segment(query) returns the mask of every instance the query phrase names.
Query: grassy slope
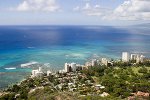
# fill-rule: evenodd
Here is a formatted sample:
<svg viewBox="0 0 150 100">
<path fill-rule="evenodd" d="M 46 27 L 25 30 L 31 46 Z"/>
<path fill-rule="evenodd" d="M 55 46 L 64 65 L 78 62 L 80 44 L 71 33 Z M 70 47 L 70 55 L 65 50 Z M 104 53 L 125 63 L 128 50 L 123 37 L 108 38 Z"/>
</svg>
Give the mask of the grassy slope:
<svg viewBox="0 0 150 100">
<path fill-rule="evenodd" d="M 143 67 L 132 67 L 133 72 L 136 74 L 140 75 L 142 74 L 138 72 L 139 69 Z M 150 71 L 150 67 L 146 67 L 144 68 L 148 68 L 146 69 Z"/>
</svg>

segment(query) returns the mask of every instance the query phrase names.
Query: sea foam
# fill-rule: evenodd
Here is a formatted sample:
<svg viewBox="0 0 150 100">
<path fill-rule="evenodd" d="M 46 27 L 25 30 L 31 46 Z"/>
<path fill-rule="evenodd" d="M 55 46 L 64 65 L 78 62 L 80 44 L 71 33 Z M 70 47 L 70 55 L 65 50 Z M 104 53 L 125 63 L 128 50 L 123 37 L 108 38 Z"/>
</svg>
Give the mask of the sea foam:
<svg viewBox="0 0 150 100">
<path fill-rule="evenodd" d="M 15 67 L 12 67 L 8 68 L 4 68 L 7 70 L 15 70 L 17 68 Z"/>
<path fill-rule="evenodd" d="M 30 66 L 36 64 L 38 64 L 38 62 L 28 62 L 30 63 L 21 64 L 21 66 L 22 68 Z"/>
</svg>

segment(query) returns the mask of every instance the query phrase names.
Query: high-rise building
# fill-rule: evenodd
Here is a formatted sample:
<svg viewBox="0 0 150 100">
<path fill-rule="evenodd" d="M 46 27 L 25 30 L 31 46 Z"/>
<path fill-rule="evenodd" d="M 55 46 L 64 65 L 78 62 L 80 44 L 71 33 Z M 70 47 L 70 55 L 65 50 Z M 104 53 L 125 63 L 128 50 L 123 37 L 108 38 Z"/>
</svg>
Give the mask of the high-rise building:
<svg viewBox="0 0 150 100">
<path fill-rule="evenodd" d="M 108 60 L 106 58 L 102 58 L 101 63 L 106 66 L 108 65 Z"/>
<path fill-rule="evenodd" d="M 141 55 L 139 55 L 136 59 L 136 63 L 140 63 L 141 61 L 141 64 L 144 60 L 145 56 Z"/>
<path fill-rule="evenodd" d="M 131 60 L 136 60 L 139 55 L 137 54 L 131 54 Z"/>
<path fill-rule="evenodd" d="M 72 71 L 71 66 L 71 64 L 67 63 L 65 63 L 65 72 L 71 72 Z"/>
<path fill-rule="evenodd" d="M 137 54 L 131 54 L 131 60 L 135 60 L 137 64 L 138 63 L 143 62 L 145 57 L 143 55 Z"/>
<path fill-rule="evenodd" d="M 40 70 L 32 70 L 32 76 L 35 77 L 36 75 L 39 71 Z"/>
<path fill-rule="evenodd" d="M 39 72 L 43 71 L 42 70 L 42 67 L 39 67 Z"/>
<path fill-rule="evenodd" d="M 47 76 L 48 76 L 53 73 L 51 71 L 47 71 Z"/>
<path fill-rule="evenodd" d="M 75 72 L 77 68 L 76 63 L 72 63 L 70 64 L 73 72 Z"/>
<path fill-rule="evenodd" d="M 91 62 L 86 62 L 85 65 L 87 67 L 92 66 Z"/>
<path fill-rule="evenodd" d="M 141 55 L 140 58 L 140 62 L 143 62 L 145 57 L 146 56 Z"/>
<path fill-rule="evenodd" d="M 128 62 L 130 60 L 129 53 L 127 52 L 122 52 L 122 61 L 124 62 Z"/>
<path fill-rule="evenodd" d="M 93 66 L 97 65 L 97 60 L 96 59 L 92 59 L 92 61 L 91 65 Z"/>
<path fill-rule="evenodd" d="M 42 68 L 40 66 L 39 69 L 35 70 L 32 70 L 32 77 L 42 77 L 44 73 L 42 72 Z"/>
<path fill-rule="evenodd" d="M 69 67 L 68 63 L 65 63 L 65 67 L 64 65 L 65 69 L 65 72 L 69 72 Z"/>
</svg>

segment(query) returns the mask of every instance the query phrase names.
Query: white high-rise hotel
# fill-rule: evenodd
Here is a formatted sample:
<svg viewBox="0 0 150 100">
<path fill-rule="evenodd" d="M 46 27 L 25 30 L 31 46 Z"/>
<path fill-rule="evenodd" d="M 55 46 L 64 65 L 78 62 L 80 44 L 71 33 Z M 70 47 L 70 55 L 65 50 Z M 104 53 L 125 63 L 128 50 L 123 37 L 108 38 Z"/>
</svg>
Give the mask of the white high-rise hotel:
<svg viewBox="0 0 150 100">
<path fill-rule="evenodd" d="M 129 53 L 127 52 L 122 52 L 122 61 L 124 62 L 128 62 L 130 59 Z"/>
<path fill-rule="evenodd" d="M 43 76 L 44 72 L 43 74 L 42 69 L 40 66 L 39 69 L 35 70 L 32 70 L 32 77 L 39 77 Z"/>
<path fill-rule="evenodd" d="M 122 52 L 122 61 L 125 62 L 129 62 L 129 60 L 136 60 L 136 63 L 143 62 L 145 57 L 145 56 L 138 54 L 131 54 L 131 55 L 127 52 Z"/>
<path fill-rule="evenodd" d="M 65 72 L 70 72 L 71 71 L 75 72 L 77 69 L 77 64 L 75 63 L 65 63 Z"/>
</svg>

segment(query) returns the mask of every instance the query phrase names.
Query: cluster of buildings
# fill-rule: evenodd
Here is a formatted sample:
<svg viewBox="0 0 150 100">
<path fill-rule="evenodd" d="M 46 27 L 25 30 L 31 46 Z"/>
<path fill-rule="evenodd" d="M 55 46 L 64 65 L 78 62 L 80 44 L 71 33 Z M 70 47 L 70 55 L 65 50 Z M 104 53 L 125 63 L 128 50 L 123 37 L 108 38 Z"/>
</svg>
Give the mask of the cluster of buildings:
<svg viewBox="0 0 150 100">
<path fill-rule="evenodd" d="M 71 72 L 75 72 L 81 70 L 83 69 L 81 68 L 85 65 L 81 65 L 76 63 L 65 63 L 64 65 L 64 69 L 63 70 L 59 70 L 59 73 L 64 73 Z"/>
<path fill-rule="evenodd" d="M 109 59 L 105 58 L 102 58 L 98 60 L 97 59 L 93 59 L 90 61 L 85 63 L 85 67 L 93 66 L 102 65 L 106 66 L 113 65 L 113 61 L 112 63 Z"/>
<path fill-rule="evenodd" d="M 85 67 L 86 69 L 91 66 L 102 65 L 108 66 L 110 63 L 112 65 L 114 63 L 110 62 L 107 58 L 102 58 L 101 60 L 93 59 L 90 61 L 85 63 L 85 65 L 78 64 L 73 62 L 74 63 L 65 63 L 64 65 L 64 69 L 62 70 L 57 71 L 60 73 L 66 73 L 79 71 L 84 69 Z M 32 70 L 32 76 L 30 77 L 38 77 L 41 76 L 39 77 L 43 76 L 44 72 L 43 72 L 41 67 L 38 68 L 40 69 Z M 49 70 L 48 70 L 46 74 L 47 74 L 48 77 L 49 75 L 53 73 Z"/>
<path fill-rule="evenodd" d="M 81 65 L 76 63 L 66 63 L 64 64 L 64 68 L 63 70 L 59 70 L 59 73 L 65 73 L 74 72 L 82 70 L 84 70 L 85 67 L 86 69 L 91 66 L 103 65 L 106 66 L 111 66 L 113 65 L 113 61 L 108 60 L 110 59 L 104 58 L 102 58 L 98 60 L 96 59 L 92 59 L 92 60 L 85 63 L 85 65 Z M 144 56 L 140 54 L 131 54 L 128 52 L 122 52 L 122 61 L 124 62 L 135 61 L 135 63 L 140 63 L 141 61 L 141 64 L 144 60 L 145 56 Z M 40 68 L 36 70 L 32 70 L 32 77 L 42 76 L 43 74 L 41 67 L 38 67 Z M 22 65 L 23 67 L 27 65 L 36 64 L 35 61 L 34 63 L 30 63 L 25 65 Z M 47 76 L 52 73 L 51 71 L 47 71 Z"/>
<path fill-rule="evenodd" d="M 65 73 L 74 72 L 82 70 L 84 65 L 82 65 L 75 63 L 65 63 L 64 65 L 64 69 L 62 70 L 57 71 L 60 73 Z M 30 77 L 39 77 L 43 76 L 44 72 L 43 72 L 41 67 L 38 68 L 40 69 L 32 70 L 32 76 Z M 47 76 L 48 76 L 55 73 L 56 73 L 56 71 L 53 73 L 53 72 L 49 70 L 46 72 Z"/>
<path fill-rule="evenodd" d="M 51 83 L 56 90 L 58 91 L 62 91 L 63 89 L 67 90 L 71 92 L 77 91 L 81 92 L 82 95 L 89 94 L 90 92 L 88 92 L 88 88 L 92 88 L 92 90 L 91 92 L 93 93 L 94 93 L 96 92 L 92 92 L 93 91 L 97 91 L 99 92 L 101 90 L 105 89 L 105 86 L 103 86 L 100 84 L 94 84 L 92 80 L 87 77 L 86 75 L 79 72 L 77 72 L 75 71 L 82 70 L 83 65 L 78 64 L 74 63 L 65 63 L 64 67 L 66 68 L 63 70 L 62 71 L 64 72 L 61 74 L 59 73 L 54 73 L 48 70 L 47 73 L 47 77 L 48 76 L 55 76 L 53 77 L 57 84 Z M 31 78 L 36 77 L 43 77 L 46 78 L 43 76 L 46 75 L 40 66 L 39 69 L 33 70 L 32 69 L 32 74 Z M 104 97 L 110 95 L 107 93 L 102 93 L 100 96 Z M 97 64 L 94 62 L 93 62 L 93 63 Z M 63 74 L 63 73 L 67 73 L 65 74 Z M 45 84 L 47 84 L 46 82 Z"/>
<path fill-rule="evenodd" d="M 107 58 L 102 58 L 101 60 L 93 59 L 90 61 L 85 63 L 85 65 L 83 65 L 75 63 L 65 63 L 64 65 L 64 69 L 63 70 L 59 70 L 59 73 L 63 73 L 74 72 L 82 70 L 85 68 L 89 68 L 87 67 L 92 66 L 103 65 L 107 66 L 111 64 L 111 65 L 114 63 L 110 62 Z"/>
<path fill-rule="evenodd" d="M 32 70 L 32 74 L 31 77 L 42 77 L 44 74 L 44 72 L 43 72 L 41 67 L 38 68 L 40 69 Z"/>
<path fill-rule="evenodd" d="M 66 63 L 64 64 L 64 68 L 63 70 L 59 70 L 59 73 L 54 73 L 48 70 L 47 72 L 47 76 L 53 76 L 55 82 L 56 80 L 56 83 L 55 84 L 50 82 L 54 88 L 58 91 L 68 90 L 70 92 L 77 92 L 77 91 L 82 95 L 91 95 L 100 94 L 101 97 L 105 97 L 110 95 L 104 91 L 101 95 L 101 91 L 105 89 L 105 86 L 103 86 L 100 84 L 95 84 L 92 79 L 89 79 L 86 75 L 76 71 L 84 70 L 84 68 L 88 68 L 94 66 L 100 65 L 109 66 L 114 64 L 114 62 L 109 60 L 110 59 L 104 58 L 102 58 L 98 60 L 97 59 L 93 59 L 90 61 L 85 63 L 85 65 L 81 65 L 76 63 Z M 136 63 L 143 62 L 145 57 L 143 55 L 137 54 L 130 54 L 127 52 L 122 52 L 122 60 L 123 62 L 136 61 Z M 32 70 L 32 76 L 30 77 L 42 77 L 44 76 L 44 72 L 43 72 L 41 67 L 38 67 L 40 68 L 36 70 Z M 149 94 L 144 94 L 140 93 L 140 95 L 149 96 Z M 131 98 L 132 98 L 136 97 L 136 93 L 135 95 L 130 97 Z M 91 89 L 90 91 L 88 90 L 89 88 Z M 130 99 L 128 100 L 133 100 L 131 99 Z"/>
<path fill-rule="evenodd" d="M 122 52 L 122 61 L 124 62 L 135 61 L 137 63 L 143 62 L 145 57 L 146 56 L 144 56 L 140 54 L 131 54 L 128 52 Z"/>
<path fill-rule="evenodd" d="M 65 90 L 66 92 L 66 90 L 70 92 L 78 92 L 82 95 L 94 95 L 96 93 L 100 92 L 100 91 L 105 89 L 105 86 L 103 86 L 100 84 L 94 84 L 94 82 L 86 76 L 86 75 L 79 72 L 75 73 L 73 72 L 69 72 L 65 74 L 57 74 L 57 73 L 53 76 L 55 77 L 54 79 L 58 81 L 56 85 L 54 87 L 57 91 L 61 91 Z M 104 97 L 109 95 L 110 94 L 103 92 L 105 93 L 100 94 L 101 97 Z M 91 88 L 91 91 L 87 90 L 90 88 Z"/>
</svg>

